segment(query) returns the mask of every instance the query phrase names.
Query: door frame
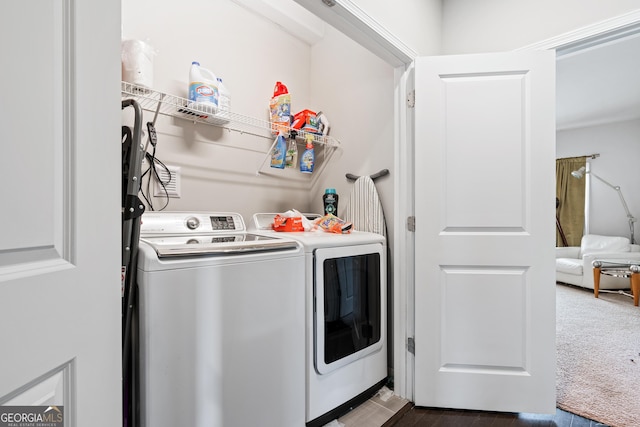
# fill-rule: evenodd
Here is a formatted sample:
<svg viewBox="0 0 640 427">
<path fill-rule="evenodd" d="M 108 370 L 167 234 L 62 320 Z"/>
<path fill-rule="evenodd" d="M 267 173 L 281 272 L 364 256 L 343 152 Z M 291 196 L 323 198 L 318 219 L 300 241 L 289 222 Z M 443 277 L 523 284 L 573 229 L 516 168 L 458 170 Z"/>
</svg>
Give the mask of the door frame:
<svg viewBox="0 0 640 427">
<path fill-rule="evenodd" d="M 413 111 L 408 105 L 408 96 L 413 89 L 414 60 L 419 55 L 350 0 L 334 0 L 335 5 L 329 8 L 314 0 L 294 0 L 299 4 L 388 62 L 394 69 L 394 92 L 395 96 L 394 129 L 394 169 L 398 171 L 394 185 L 394 212 L 393 295 L 393 353 L 394 391 L 398 396 L 414 401 L 414 355 L 409 351 L 408 340 L 413 337 L 415 328 L 414 315 L 415 304 L 414 295 L 414 236 L 407 224 L 408 219 L 414 215 L 414 169 L 413 154 L 414 150 Z M 640 9 L 611 18 L 529 45 L 513 50 L 556 49 L 556 55 L 560 56 L 640 32 Z"/>
<path fill-rule="evenodd" d="M 516 49 L 517 50 L 546 49 L 555 49 L 557 58 L 562 56 L 609 42 L 632 35 L 640 33 L 640 8 L 638 10 L 583 27 L 539 42 Z"/>
</svg>

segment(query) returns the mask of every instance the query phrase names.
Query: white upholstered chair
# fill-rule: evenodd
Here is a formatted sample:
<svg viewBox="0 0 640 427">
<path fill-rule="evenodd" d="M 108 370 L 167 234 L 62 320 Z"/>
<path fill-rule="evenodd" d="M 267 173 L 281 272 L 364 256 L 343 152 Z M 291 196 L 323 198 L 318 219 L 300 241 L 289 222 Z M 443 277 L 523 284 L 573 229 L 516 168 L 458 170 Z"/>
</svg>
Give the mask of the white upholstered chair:
<svg viewBox="0 0 640 427">
<path fill-rule="evenodd" d="M 579 247 L 556 247 L 556 281 L 593 289 L 594 285 L 592 262 L 597 259 L 610 260 L 640 260 L 640 245 L 630 243 L 629 239 L 624 237 L 595 235 L 591 234 L 583 236 Z M 599 289 L 630 289 L 630 279 L 601 275 Z"/>
</svg>

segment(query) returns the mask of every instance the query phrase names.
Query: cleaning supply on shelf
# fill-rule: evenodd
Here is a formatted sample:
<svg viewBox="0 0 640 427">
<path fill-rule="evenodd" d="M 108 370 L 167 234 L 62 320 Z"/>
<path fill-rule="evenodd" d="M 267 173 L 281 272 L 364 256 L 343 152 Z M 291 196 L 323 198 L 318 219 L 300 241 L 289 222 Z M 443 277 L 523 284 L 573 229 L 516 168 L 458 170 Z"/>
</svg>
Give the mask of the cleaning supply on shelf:
<svg viewBox="0 0 640 427">
<path fill-rule="evenodd" d="M 207 113 L 215 114 L 218 108 L 219 96 L 219 92 L 217 82 L 217 78 L 213 72 L 200 66 L 199 62 L 193 61 L 190 69 L 189 78 L 189 89 L 188 98 L 190 102 L 188 107 L 196 108 L 200 111 Z"/>
<path fill-rule="evenodd" d="M 228 89 L 219 76 L 217 79 L 219 99 L 218 97 L 218 110 L 216 114 L 217 118 L 225 119 L 229 119 L 231 107 L 230 106 L 231 103 L 230 98 L 230 93 Z"/>
<path fill-rule="evenodd" d="M 276 138 L 276 140 L 274 143 L 271 158 L 271 162 L 270 166 L 273 168 L 283 169 L 285 166 L 285 157 L 287 149 L 287 145 L 284 136 L 281 131 Z"/>
<path fill-rule="evenodd" d="M 122 80 L 148 89 L 152 88 L 154 75 L 153 63 L 156 53 L 155 49 L 145 42 L 141 40 L 130 39 L 128 40 L 122 40 L 121 44 Z"/>
<path fill-rule="evenodd" d="M 313 143 L 314 137 L 310 133 L 305 135 L 306 146 L 305 150 L 302 155 L 300 161 L 300 171 L 304 173 L 312 173 L 314 168 L 315 160 L 315 156 Z"/>
<path fill-rule="evenodd" d="M 316 116 L 318 129 L 318 131 L 317 132 L 322 135 L 325 136 L 328 134 L 329 130 L 330 124 L 326 116 L 323 112 L 319 111 Z"/>
<path fill-rule="evenodd" d="M 306 119 L 304 114 L 304 110 L 302 111 L 297 113 L 292 117 L 290 127 L 295 130 L 300 130 L 304 124 Z"/>
<path fill-rule="evenodd" d="M 306 132 L 315 133 L 320 133 L 318 128 L 319 124 L 317 117 L 315 112 L 311 110 L 306 109 L 294 114 L 291 126 L 293 129 L 302 130 Z"/>
<path fill-rule="evenodd" d="M 289 126 L 291 119 L 291 98 L 287 88 L 284 84 L 278 81 L 274 88 L 273 96 L 270 101 L 270 112 L 271 130 L 274 135 L 281 131 L 285 131 Z"/>
<path fill-rule="evenodd" d="M 298 161 L 298 153 L 296 139 L 296 135 L 297 135 L 295 131 L 291 131 L 287 150 L 286 154 L 285 167 L 288 168 L 296 168 Z"/>
<path fill-rule="evenodd" d="M 325 215 L 330 214 L 335 215 L 333 216 L 338 216 L 338 203 L 339 197 L 334 188 L 326 188 L 323 197 L 324 213 Z"/>
<path fill-rule="evenodd" d="M 302 128 L 303 131 L 313 133 L 319 133 L 318 130 L 318 121 L 316 116 L 315 113 L 311 112 L 310 114 L 307 114 L 305 123 L 303 127 Z"/>
</svg>

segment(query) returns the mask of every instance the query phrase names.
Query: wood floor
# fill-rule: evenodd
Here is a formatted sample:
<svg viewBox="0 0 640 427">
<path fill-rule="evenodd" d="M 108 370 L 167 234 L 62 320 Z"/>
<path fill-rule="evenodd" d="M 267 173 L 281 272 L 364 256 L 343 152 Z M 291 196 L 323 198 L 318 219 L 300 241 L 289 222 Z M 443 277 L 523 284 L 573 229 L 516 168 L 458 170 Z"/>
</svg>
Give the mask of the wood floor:
<svg viewBox="0 0 640 427">
<path fill-rule="evenodd" d="M 398 412 L 395 416 L 385 423 L 383 427 L 504 427 L 508 426 L 531 427 L 601 427 L 606 425 L 558 409 L 554 415 L 524 414 L 501 413 L 474 411 L 450 410 L 412 407 Z"/>
</svg>

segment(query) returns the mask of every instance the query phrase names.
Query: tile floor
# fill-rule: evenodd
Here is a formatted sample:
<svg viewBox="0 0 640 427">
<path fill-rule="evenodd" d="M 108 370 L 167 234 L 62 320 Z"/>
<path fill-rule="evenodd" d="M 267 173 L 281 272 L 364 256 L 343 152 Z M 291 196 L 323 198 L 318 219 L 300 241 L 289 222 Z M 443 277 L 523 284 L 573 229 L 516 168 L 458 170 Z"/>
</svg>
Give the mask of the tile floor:
<svg viewBox="0 0 640 427">
<path fill-rule="evenodd" d="M 337 420 L 335 420 L 324 427 L 381 427 L 396 414 L 401 412 L 410 402 L 393 394 L 393 392 L 384 386 L 377 394 Z M 407 411 L 411 405 L 406 407 Z"/>
</svg>

